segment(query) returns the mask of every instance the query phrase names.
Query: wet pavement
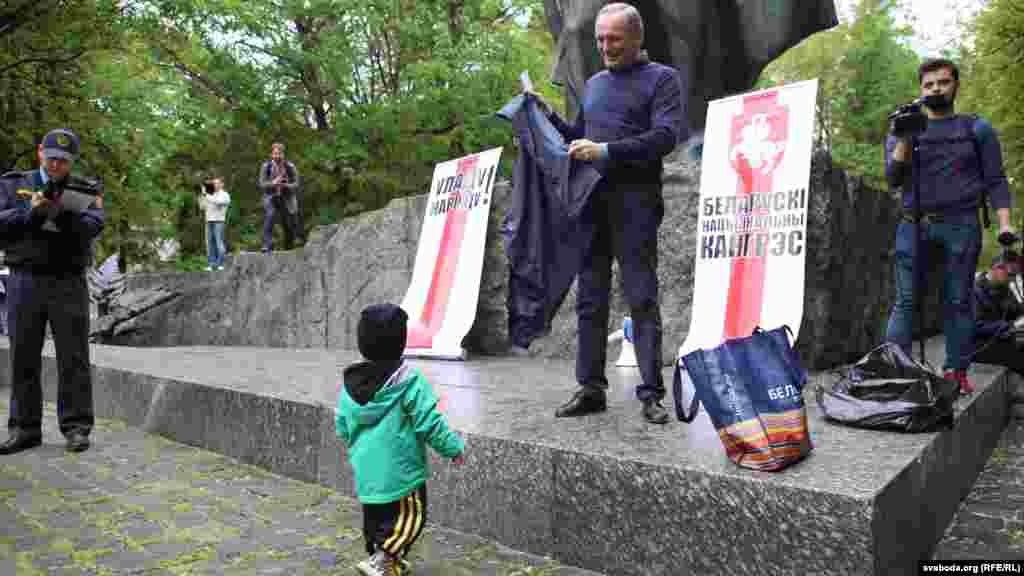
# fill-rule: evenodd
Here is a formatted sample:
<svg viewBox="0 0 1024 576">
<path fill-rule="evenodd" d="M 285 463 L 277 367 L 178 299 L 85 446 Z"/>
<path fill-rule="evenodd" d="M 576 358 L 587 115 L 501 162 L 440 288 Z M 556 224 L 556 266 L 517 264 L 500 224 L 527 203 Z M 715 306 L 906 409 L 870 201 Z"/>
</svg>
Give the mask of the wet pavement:
<svg viewBox="0 0 1024 576">
<path fill-rule="evenodd" d="M 324 487 L 285 478 L 213 453 L 164 439 L 113 420 L 100 420 L 92 435 L 93 447 L 81 454 L 65 453 L 63 439 L 56 430 L 54 405 L 48 403 L 44 422 L 44 446 L 14 455 L 0 456 L 0 575 L 189 575 L 356 574 L 353 565 L 363 557 L 360 507 L 356 501 Z M 999 444 L 936 549 L 934 559 L 1024 559 L 1024 420 L 1011 421 Z M 598 574 L 518 552 L 480 538 L 429 525 L 411 556 L 415 575 L 594 576 Z M 7 417 L 7 389 L 0 389 L 0 421 Z"/>
<path fill-rule="evenodd" d="M 44 446 L 20 453 L 0 457 L 0 575 L 297 575 L 357 574 L 353 567 L 365 555 L 361 533 L 361 512 L 358 502 L 322 486 L 291 480 L 210 452 L 179 444 L 112 420 L 98 420 L 90 450 L 77 455 L 64 452 L 64 439 L 56 429 L 55 407 L 48 403 L 44 420 Z M 549 559 L 523 554 L 480 538 L 429 525 L 410 556 L 416 576 L 600 576 L 593 572 L 563 566 Z M 0 388 L 0 421 L 7 421 L 8 390 Z"/>
<path fill-rule="evenodd" d="M 962 503 L 954 519 L 936 549 L 934 559 L 1024 560 L 1024 420 L 1011 420 L 983 471 Z"/>
</svg>

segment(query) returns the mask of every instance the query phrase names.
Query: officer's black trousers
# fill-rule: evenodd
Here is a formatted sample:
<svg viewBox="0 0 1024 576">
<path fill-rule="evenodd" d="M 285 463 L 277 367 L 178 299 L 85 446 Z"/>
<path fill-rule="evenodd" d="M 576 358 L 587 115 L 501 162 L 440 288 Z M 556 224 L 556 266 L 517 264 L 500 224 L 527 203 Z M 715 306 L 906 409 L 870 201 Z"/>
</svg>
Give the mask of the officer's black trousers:
<svg viewBox="0 0 1024 576">
<path fill-rule="evenodd" d="M 58 420 L 61 431 L 66 437 L 73 429 L 88 435 L 94 422 L 88 338 L 89 324 L 88 289 L 83 274 L 37 273 L 12 269 L 8 284 L 8 322 L 11 352 L 11 394 L 9 428 L 40 432 L 42 419 L 41 358 L 47 321 L 52 330 L 56 351 L 59 384 L 57 398 Z"/>
<path fill-rule="evenodd" d="M 578 345 L 576 371 L 577 380 L 583 387 L 606 388 L 608 384 L 605 374 L 608 331 L 612 257 L 618 261 L 623 280 L 625 297 L 632 318 L 635 350 L 642 382 L 636 387 L 636 396 L 642 401 L 659 400 L 666 395 L 660 368 L 662 330 L 658 296 L 657 259 L 657 234 L 664 212 L 659 186 L 628 183 L 618 186 L 604 182 L 597 187 L 584 213 L 592 228 L 577 286 Z"/>
</svg>

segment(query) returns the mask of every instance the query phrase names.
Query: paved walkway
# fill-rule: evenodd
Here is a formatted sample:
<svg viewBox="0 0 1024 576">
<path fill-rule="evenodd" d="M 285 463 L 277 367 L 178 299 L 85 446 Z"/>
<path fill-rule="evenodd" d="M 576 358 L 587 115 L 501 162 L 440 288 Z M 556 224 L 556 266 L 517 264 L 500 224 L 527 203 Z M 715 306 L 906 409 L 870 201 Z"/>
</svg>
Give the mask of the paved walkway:
<svg viewBox="0 0 1024 576">
<path fill-rule="evenodd" d="M 363 556 L 359 503 L 325 488 L 284 478 L 212 453 L 175 443 L 110 420 L 98 421 L 91 450 L 81 454 L 67 454 L 55 425 L 54 406 L 47 405 L 44 426 L 44 446 L 20 454 L 0 457 L 0 574 L 39 575 L 353 575 L 352 565 Z M 993 455 L 936 550 L 935 559 L 1024 559 L 1024 419 L 1010 423 Z M 521 553 L 481 539 L 430 525 L 412 556 L 416 576 L 600 576 Z M 7 418 L 7 393 L 0 389 L 0 423 Z"/>
<path fill-rule="evenodd" d="M 935 552 L 935 559 L 1009 559 L 1024 560 L 1024 419 L 1011 421 L 982 473 L 965 499 Z"/>
<path fill-rule="evenodd" d="M 63 438 L 56 429 L 55 406 L 47 404 L 44 425 L 44 446 L 15 455 L 0 456 L 0 575 L 34 576 L 44 574 L 67 575 L 356 575 L 353 565 L 364 556 L 358 502 L 326 488 L 283 478 L 213 453 L 175 443 L 110 420 L 100 420 L 92 435 L 93 447 L 82 454 L 65 454 Z M 552 560 L 526 555 L 482 539 L 429 525 L 411 556 L 416 576 L 600 576 L 595 573 L 559 565 Z M 8 390 L 0 388 L 0 422 L 6 422 Z"/>
</svg>

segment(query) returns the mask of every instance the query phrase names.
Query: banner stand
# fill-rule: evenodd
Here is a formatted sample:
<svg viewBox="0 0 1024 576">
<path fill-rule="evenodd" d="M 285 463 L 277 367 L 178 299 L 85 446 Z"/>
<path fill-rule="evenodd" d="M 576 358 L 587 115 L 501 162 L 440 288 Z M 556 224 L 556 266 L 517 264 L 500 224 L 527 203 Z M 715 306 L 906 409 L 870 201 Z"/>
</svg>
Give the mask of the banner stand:
<svg viewBox="0 0 1024 576">
<path fill-rule="evenodd" d="M 807 227 L 811 163 L 818 82 L 811 80 L 716 100 L 708 103 L 699 192 L 693 296 L 689 331 L 678 353 L 678 359 L 697 349 L 713 349 L 726 340 L 750 336 L 755 328 L 770 329 L 789 325 L 796 342 L 804 313 Z"/>
<path fill-rule="evenodd" d="M 401 305 L 409 317 L 405 357 L 414 357 L 463 361 L 467 355 L 461 343 L 474 324 L 479 295 L 491 202 L 491 196 L 502 148 L 496 148 L 436 165 L 418 243 L 412 278 Z"/>
</svg>

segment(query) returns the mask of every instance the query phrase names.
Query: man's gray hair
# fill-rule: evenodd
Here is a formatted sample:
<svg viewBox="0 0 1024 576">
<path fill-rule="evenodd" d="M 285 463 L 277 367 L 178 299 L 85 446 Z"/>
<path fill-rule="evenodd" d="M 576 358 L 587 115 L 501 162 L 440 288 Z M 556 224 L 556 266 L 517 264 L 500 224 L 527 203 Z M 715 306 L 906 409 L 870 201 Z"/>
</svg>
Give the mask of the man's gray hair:
<svg viewBox="0 0 1024 576">
<path fill-rule="evenodd" d="M 629 4 L 621 2 L 615 2 L 606 5 L 598 12 L 597 19 L 602 16 L 623 13 L 626 17 L 627 28 L 632 31 L 642 44 L 644 39 L 644 27 L 641 15 L 635 7 Z"/>
</svg>

